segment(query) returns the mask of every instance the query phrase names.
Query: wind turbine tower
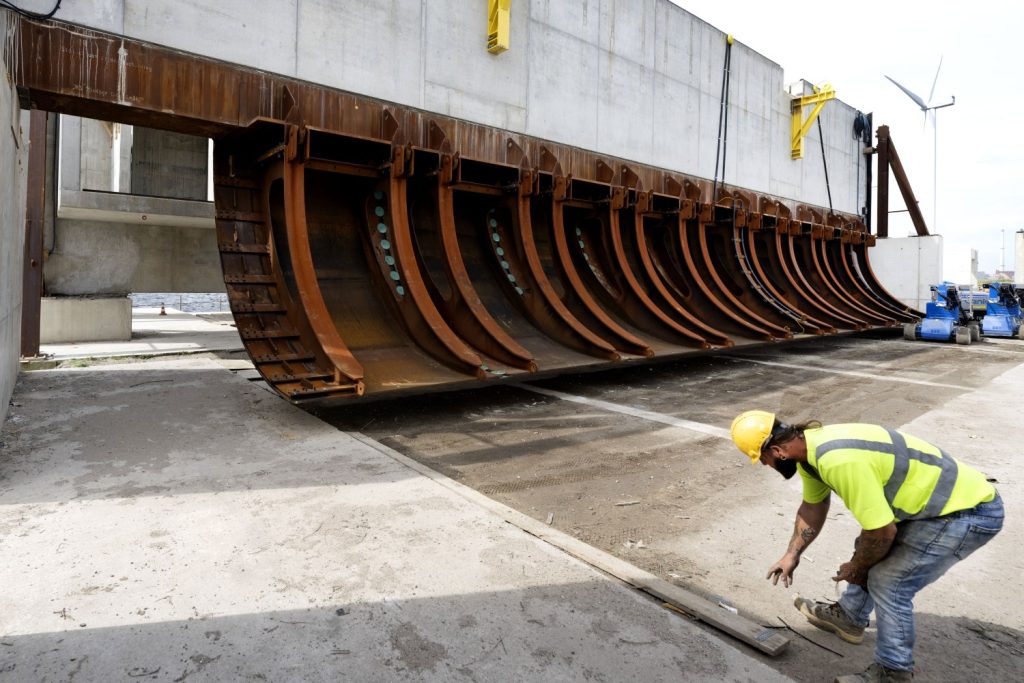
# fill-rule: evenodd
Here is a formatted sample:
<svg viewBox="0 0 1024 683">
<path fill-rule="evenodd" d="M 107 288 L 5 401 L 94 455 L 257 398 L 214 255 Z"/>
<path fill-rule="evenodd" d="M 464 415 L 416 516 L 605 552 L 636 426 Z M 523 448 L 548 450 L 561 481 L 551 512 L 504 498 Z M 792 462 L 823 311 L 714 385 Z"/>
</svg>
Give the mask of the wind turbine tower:
<svg viewBox="0 0 1024 683">
<path fill-rule="evenodd" d="M 930 112 L 932 117 L 934 135 L 933 168 L 933 217 L 932 230 L 938 233 L 937 220 L 937 120 L 936 110 L 955 105 L 955 96 L 951 96 L 951 101 L 945 104 L 935 105 L 931 104 L 942 63 L 941 57 L 935 74 L 927 103 L 923 99 L 889 76 L 884 76 L 889 80 L 917 104 L 924 114 L 926 125 Z"/>
</svg>

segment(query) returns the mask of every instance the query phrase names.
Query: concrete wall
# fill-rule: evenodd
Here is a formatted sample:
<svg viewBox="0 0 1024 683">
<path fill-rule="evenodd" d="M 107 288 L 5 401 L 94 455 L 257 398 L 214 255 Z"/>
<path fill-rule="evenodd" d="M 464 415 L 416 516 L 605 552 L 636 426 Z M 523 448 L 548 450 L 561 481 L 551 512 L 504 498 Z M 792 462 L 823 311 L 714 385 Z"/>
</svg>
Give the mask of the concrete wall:
<svg viewBox="0 0 1024 683">
<path fill-rule="evenodd" d="M 44 344 L 71 342 L 104 341 L 129 341 L 132 336 L 131 300 L 127 297 L 95 298 L 66 297 L 56 298 L 44 297 L 41 301 L 40 328 L 40 341 Z"/>
<path fill-rule="evenodd" d="M 134 129 L 131 153 L 131 181 L 130 188 L 132 194 L 166 197 L 204 201 L 207 195 L 207 171 L 208 139 L 200 137 L 147 128 L 139 127 Z"/>
<path fill-rule="evenodd" d="M 48 295 L 124 294 L 130 292 L 224 292 L 215 235 L 212 203 L 206 201 L 207 139 L 120 125 L 119 166 L 116 187 L 111 172 L 111 127 L 109 123 L 61 115 L 59 200 L 56 225 L 48 230 L 45 242 L 48 253 L 43 272 Z"/>
<path fill-rule="evenodd" d="M 870 250 L 870 260 L 873 271 L 883 286 L 893 295 L 906 304 L 918 310 L 923 311 L 927 302 L 931 300 L 930 285 L 941 283 L 943 279 L 943 239 L 941 235 L 931 235 L 924 237 L 911 237 L 878 239 L 875 247 Z"/>
<path fill-rule="evenodd" d="M 57 248 L 46 261 L 44 271 L 48 295 L 123 294 L 133 292 L 223 292 L 224 288 L 214 230 L 87 220 L 59 219 L 57 229 Z"/>
<path fill-rule="evenodd" d="M 511 49 L 497 56 L 485 52 L 486 3 L 461 0 L 396 0 L 371 4 L 360 0 L 227 0 L 218 4 L 195 0 L 83 0 L 62 6 L 57 18 L 378 98 L 703 177 L 714 176 L 725 34 L 665 0 L 521 0 L 512 4 Z M 733 49 L 725 182 L 821 206 L 829 205 L 816 126 L 807 138 L 805 160 L 790 160 L 790 101 L 781 67 L 738 42 Z M 837 100 L 826 105 L 822 121 L 835 209 L 857 214 L 862 204 L 860 148 L 851 131 L 855 110 Z M 27 4 L 49 9 L 49 3 L 38 0 Z"/>
<path fill-rule="evenodd" d="M 13 88 L 6 75 L 7 69 L 0 55 L 0 423 L 5 419 L 18 371 L 21 339 L 22 289 L 25 225 L 25 184 L 27 136 L 22 135 L 23 120 Z M 6 15 L 0 12 L 0 33 L 3 33 Z"/>
</svg>

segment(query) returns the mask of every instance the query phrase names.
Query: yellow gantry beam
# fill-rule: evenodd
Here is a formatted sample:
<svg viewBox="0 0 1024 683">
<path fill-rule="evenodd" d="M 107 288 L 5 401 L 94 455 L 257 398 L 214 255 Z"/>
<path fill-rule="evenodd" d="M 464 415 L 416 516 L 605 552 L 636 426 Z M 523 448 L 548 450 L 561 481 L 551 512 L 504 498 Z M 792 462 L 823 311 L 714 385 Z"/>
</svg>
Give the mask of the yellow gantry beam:
<svg viewBox="0 0 1024 683">
<path fill-rule="evenodd" d="M 803 143 L 805 136 L 827 102 L 835 97 L 835 91 L 828 83 L 821 86 L 812 86 L 815 93 L 792 98 L 791 107 L 791 131 L 792 135 L 791 158 L 795 160 L 803 158 L 804 152 Z M 804 107 L 814 106 L 805 121 L 803 115 Z"/>
<path fill-rule="evenodd" d="M 493 54 L 501 53 L 509 48 L 510 40 L 510 12 L 511 0 L 488 0 L 488 23 L 487 50 Z"/>
</svg>

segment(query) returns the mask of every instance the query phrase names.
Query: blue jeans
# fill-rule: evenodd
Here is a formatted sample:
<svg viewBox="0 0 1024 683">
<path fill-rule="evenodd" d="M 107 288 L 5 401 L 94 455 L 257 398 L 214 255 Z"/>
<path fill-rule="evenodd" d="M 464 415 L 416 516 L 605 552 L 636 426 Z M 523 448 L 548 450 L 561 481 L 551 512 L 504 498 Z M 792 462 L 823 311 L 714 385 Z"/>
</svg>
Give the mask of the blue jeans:
<svg viewBox="0 0 1024 683">
<path fill-rule="evenodd" d="M 1003 504 L 998 492 L 993 501 L 939 518 L 905 521 L 898 524 L 896 537 L 889 554 L 869 571 L 867 589 L 851 583 L 838 602 L 849 617 L 862 626 L 868 626 L 870 613 L 875 610 L 877 631 L 875 660 L 886 668 L 913 671 L 914 663 L 912 652 L 915 638 L 913 611 L 913 599 L 916 593 L 937 579 L 957 562 L 965 558 L 993 538 L 1002 528 L 1004 516 Z"/>
</svg>

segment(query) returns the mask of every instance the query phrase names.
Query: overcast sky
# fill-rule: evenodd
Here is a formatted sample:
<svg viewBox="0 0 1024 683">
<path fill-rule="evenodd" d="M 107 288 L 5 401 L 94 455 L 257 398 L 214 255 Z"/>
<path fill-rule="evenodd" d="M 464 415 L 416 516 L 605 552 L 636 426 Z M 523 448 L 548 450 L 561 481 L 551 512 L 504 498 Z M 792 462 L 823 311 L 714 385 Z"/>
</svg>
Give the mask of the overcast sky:
<svg viewBox="0 0 1024 683">
<path fill-rule="evenodd" d="M 802 78 L 817 84 L 830 82 L 843 102 L 874 115 L 874 125 L 887 124 L 931 232 L 944 235 L 944 277 L 957 282 L 969 282 L 970 248 L 978 250 L 979 269 L 991 273 L 1002 265 L 1013 270 L 1013 233 L 1024 228 L 1024 130 L 1024 97 L 1021 74 L 1024 63 L 1024 2 L 979 0 L 952 12 L 946 3 L 908 1 L 810 2 L 747 0 L 671 0 L 783 67 L 787 84 Z M 933 129 L 915 103 L 883 77 L 887 74 L 927 101 L 940 58 L 944 59 L 931 104 L 943 104 L 956 96 L 955 106 L 938 110 L 938 175 L 937 230 L 933 209 Z M 914 232 L 906 213 L 899 213 L 890 218 L 890 236 L 904 236 Z M 905 208 L 893 182 L 890 191 L 890 209 Z"/>
</svg>

